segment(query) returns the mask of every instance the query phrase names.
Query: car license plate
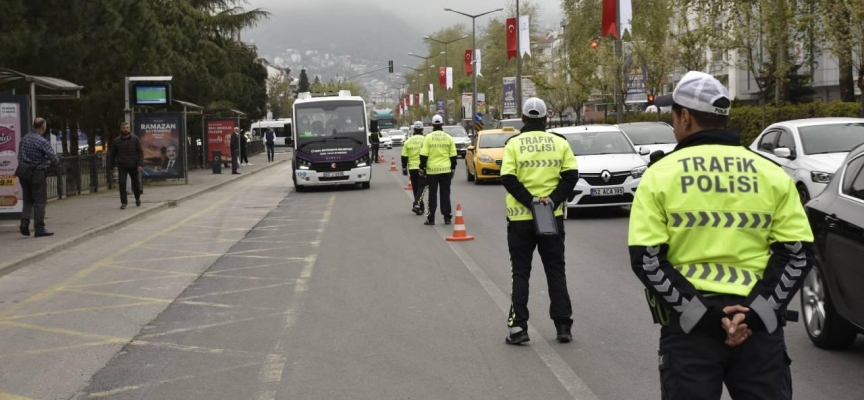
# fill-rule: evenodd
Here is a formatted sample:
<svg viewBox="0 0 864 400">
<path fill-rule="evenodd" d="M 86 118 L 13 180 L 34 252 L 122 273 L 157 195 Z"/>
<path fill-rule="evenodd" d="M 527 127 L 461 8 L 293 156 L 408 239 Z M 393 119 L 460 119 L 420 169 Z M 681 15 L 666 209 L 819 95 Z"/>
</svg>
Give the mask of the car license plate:
<svg viewBox="0 0 864 400">
<path fill-rule="evenodd" d="M 325 172 L 322 174 L 324 178 L 328 178 L 339 177 L 345 176 L 345 172 Z"/>
<path fill-rule="evenodd" d="M 610 196 L 624 195 L 624 189 L 619 187 L 620 188 L 605 188 L 591 189 L 591 197 Z"/>
</svg>

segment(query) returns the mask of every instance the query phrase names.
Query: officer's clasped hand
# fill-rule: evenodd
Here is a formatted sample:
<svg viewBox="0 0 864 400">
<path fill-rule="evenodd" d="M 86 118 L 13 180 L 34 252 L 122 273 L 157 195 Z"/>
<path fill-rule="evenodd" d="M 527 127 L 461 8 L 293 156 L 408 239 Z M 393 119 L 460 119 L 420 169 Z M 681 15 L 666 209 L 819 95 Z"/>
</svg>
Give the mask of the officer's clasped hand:
<svg viewBox="0 0 864 400">
<path fill-rule="evenodd" d="M 722 324 L 727 336 L 725 343 L 731 347 L 737 346 L 741 344 L 752 335 L 752 331 L 745 322 L 747 315 L 750 311 L 750 309 L 739 305 L 735 305 L 726 307 L 722 310 L 727 316 L 722 319 Z"/>
<path fill-rule="evenodd" d="M 407 176 L 408 174 L 408 172 L 407 168 L 402 168 L 402 172 L 403 176 Z"/>
</svg>

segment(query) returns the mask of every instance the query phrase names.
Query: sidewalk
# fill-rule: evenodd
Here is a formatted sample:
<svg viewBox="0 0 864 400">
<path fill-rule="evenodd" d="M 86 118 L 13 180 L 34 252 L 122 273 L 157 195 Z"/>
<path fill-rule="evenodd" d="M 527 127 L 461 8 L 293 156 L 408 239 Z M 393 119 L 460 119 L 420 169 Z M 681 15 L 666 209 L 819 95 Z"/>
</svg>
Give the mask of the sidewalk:
<svg viewBox="0 0 864 400">
<path fill-rule="evenodd" d="M 129 193 L 130 205 L 125 211 L 120 209 L 119 193 L 117 189 L 101 191 L 97 193 L 77 196 L 48 202 L 46 214 L 46 228 L 56 234 L 51 237 L 33 238 L 31 225 L 31 237 L 22 236 L 19 231 L 20 220 L 0 220 L 0 275 L 4 275 L 35 261 L 84 242 L 88 239 L 111 232 L 153 214 L 237 180 L 247 178 L 291 159 L 291 153 L 276 153 L 276 162 L 268 163 L 265 152 L 248 157 L 253 166 L 240 166 L 241 175 L 232 175 L 230 168 L 222 168 L 222 174 L 213 174 L 211 169 L 189 171 L 189 184 L 185 185 L 181 182 L 154 182 L 145 184 L 141 207 L 135 207 L 133 194 Z"/>
</svg>

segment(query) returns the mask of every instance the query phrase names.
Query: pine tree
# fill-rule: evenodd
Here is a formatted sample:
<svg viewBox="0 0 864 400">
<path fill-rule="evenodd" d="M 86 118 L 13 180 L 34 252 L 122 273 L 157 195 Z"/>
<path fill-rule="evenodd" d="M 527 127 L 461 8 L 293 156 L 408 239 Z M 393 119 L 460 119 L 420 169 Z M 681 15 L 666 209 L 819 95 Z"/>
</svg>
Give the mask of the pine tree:
<svg viewBox="0 0 864 400">
<path fill-rule="evenodd" d="M 298 88 L 298 92 L 302 93 L 311 91 L 310 90 L 310 84 L 308 76 L 305 69 L 302 69 L 301 72 L 299 80 Z"/>
</svg>

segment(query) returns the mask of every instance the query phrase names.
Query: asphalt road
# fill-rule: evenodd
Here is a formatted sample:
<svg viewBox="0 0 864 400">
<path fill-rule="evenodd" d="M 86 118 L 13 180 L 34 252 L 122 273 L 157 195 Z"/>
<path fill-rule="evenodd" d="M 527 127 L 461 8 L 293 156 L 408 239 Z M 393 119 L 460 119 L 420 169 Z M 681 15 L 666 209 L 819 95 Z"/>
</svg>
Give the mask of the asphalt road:
<svg viewBox="0 0 864 400">
<path fill-rule="evenodd" d="M 569 289 L 574 302 L 574 343 L 558 344 L 548 313 L 548 299 L 538 257 L 531 283 L 531 344 L 518 347 L 504 345 L 510 277 L 505 235 L 504 190 L 499 184 L 474 185 L 465 181 L 462 163 L 453 186 L 453 203 L 463 205 L 468 232 L 477 239 L 456 245 L 443 241 L 453 227 L 423 227 L 421 218 L 411 213 L 405 177 L 387 170 L 390 164 L 375 164 L 372 189 L 323 189 L 300 194 L 291 189 L 289 164 L 246 179 L 0 278 L 0 399 L 114 398 L 119 399 L 598 399 L 660 399 L 656 359 L 658 329 L 651 322 L 640 284 L 630 270 L 626 246 L 627 209 L 583 212 L 566 222 Z M 860 399 L 863 391 L 864 339 L 843 352 L 826 352 L 812 347 L 800 323 L 786 328 L 797 399 Z M 389 162 L 398 150 L 384 152 Z"/>
</svg>

